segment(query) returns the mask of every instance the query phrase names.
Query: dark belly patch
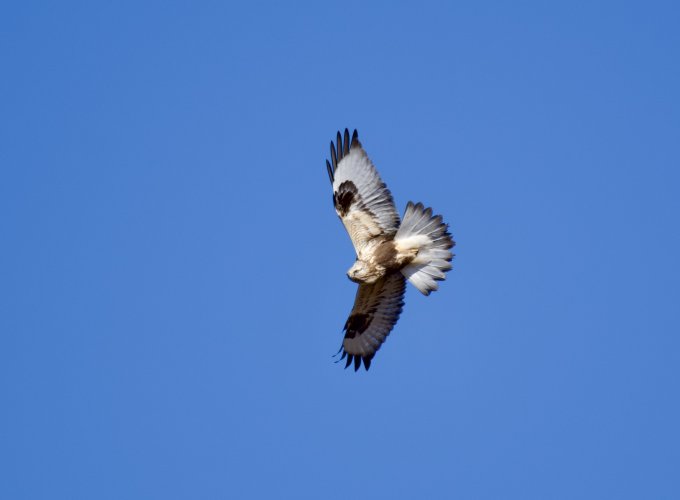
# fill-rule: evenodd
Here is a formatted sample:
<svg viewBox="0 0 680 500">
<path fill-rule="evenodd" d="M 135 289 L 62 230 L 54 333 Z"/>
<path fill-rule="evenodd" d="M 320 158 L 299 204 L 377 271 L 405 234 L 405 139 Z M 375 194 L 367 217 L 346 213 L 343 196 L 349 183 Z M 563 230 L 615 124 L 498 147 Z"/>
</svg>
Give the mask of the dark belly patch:
<svg viewBox="0 0 680 500">
<path fill-rule="evenodd" d="M 394 241 L 395 240 L 385 240 L 375 249 L 374 258 L 375 263 L 387 269 L 392 269 L 401 268 L 414 258 L 410 258 L 405 261 L 404 259 L 397 259 L 398 256 Z"/>
</svg>

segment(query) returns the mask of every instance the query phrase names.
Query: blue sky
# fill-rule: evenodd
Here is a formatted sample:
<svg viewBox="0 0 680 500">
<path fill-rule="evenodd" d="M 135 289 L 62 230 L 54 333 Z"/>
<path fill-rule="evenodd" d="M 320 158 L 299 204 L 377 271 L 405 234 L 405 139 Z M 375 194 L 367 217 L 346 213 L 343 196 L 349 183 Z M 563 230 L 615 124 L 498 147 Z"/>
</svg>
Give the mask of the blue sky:
<svg viewBox="0 0 680 500">
<path fill-rule="evenodd" d="M 487 2 L 363 3 L 15 2 L 0 14 L 0 233 L 0 397 L 0 497 L 16 499 L 249 498 L 674 499 L 680 497 L 679 197 L 680 173 L 680 10 L 675 2 Z M 324 162 L 335 131 L 355 127 L 402 211 L 409 200 L 422 201 L 444 215 L 457 242 L 454 268 L 437 293 L 425 298 L 410 286 L 402 318 L 367 372 L 346 371 L 332 362 L 356 288 L 344 275 L 354 258 L 350 241 L 335 214 Z"/>
</svg>

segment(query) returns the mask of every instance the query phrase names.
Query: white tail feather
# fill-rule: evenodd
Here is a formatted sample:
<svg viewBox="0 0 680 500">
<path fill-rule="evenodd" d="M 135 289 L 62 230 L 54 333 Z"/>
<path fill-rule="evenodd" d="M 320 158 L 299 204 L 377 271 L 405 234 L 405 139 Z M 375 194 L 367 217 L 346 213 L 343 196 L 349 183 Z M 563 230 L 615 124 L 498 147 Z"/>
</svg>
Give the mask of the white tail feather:
<svg viewBox="0 0 680 500">
<path fill-rule="evenodd" d="M 415 204 L 408 202 L 402 222 L 395 236 L 395 243 L 398 248 L 417 248 L 418 252 L 414 260 L 400 271 L 419 291 L 428 296 L 430 292 L 438 289 L 437 281 L 445 280 L 445 272 L 452 268 L 451 262 L 453 255 L 450 250 L 455 244 L 447 230 L 447 226 L 439 215 L 433 216 L 431 208 L 426 208 L 420 203 Z"/>
</svg>

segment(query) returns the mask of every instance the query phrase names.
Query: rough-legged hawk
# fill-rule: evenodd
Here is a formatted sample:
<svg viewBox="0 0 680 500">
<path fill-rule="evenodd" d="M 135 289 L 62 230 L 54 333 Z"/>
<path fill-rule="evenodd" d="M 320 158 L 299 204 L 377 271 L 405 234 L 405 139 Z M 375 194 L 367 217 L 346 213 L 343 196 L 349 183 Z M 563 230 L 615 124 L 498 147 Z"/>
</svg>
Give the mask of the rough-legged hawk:
<svg viewBox="0 0 680 500">
<path fill-rule="evenodd" d="M 396 323 L 402 310 L 406 279 L 425 295 L 438 288 L 436 281 L 445 279 L 445 273 L 451 269 L 452 254 L 450 250 L 455 244 L 440 215 L 433 215 L 431 208 L 426 208 L 420 203 L 408 203 L 401 223 L 391 194 L 377 172 L 358 139 L 358 134 L 355 129 L 350 142 L 349 131 L 345 128 L 344 139 L 339 131 L 337 135 L 337 146 L 331 141 L 330 150 L 331 161 L 325 161 L 333 188 L 333 200 L 336 211 L 349 234 L 356 252 L 356 260 L 347 273 L 349 279 L 359 284 L 353 308 L 344 327 L 345 335 L 341 349 L 342 359 L 347 358 L 345 368 L 354 363 L 355 371 L 359 369 L 362 360 L 367 371 L 374 356 Z"/>
</svg>

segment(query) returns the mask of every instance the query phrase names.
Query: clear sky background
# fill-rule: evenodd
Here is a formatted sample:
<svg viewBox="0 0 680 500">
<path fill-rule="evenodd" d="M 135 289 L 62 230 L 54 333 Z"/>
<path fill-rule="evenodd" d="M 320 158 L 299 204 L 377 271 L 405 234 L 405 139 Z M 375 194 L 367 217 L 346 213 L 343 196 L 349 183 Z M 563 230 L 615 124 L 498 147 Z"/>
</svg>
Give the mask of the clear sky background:
<svg viewBox="0 0 680 500">
<path fill-rule="evenodd" d="M 431 498 L 484 499 L 680 499 L 680 201 L 680 8 L 676 2 L 568 2 L 314 2 L 294 4 L 249 2 L 16 2 L 4 5 L 0 19 L 0 497 L 4 499 Z M 325 165 L 330 140 L 344 127 L 355 128 L 402 211 L 408 200 L 422 201 L 444 215 L 457 242 L 455 264 L 439 292 L 424 298 L 410 285 L 401 319 L 368 371 L 352 372 L 333 362 L 356 288 L 344 275 L 354 258 L 350 241 L 333 210 Z"/>
</svg>

